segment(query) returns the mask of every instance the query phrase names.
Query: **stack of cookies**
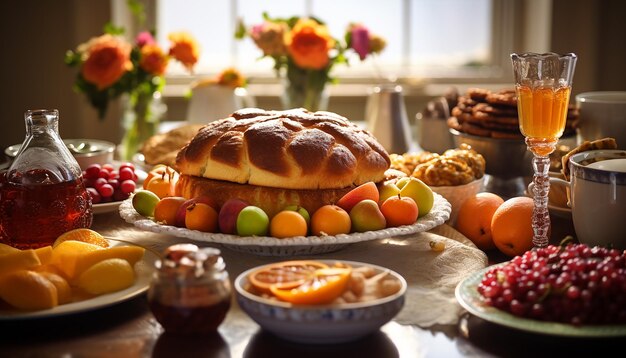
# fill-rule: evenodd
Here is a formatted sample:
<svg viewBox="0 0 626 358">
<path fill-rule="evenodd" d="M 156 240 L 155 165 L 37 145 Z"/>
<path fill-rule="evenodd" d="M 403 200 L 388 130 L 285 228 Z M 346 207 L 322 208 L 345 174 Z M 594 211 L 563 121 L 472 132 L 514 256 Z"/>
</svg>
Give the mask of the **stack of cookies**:
<svg viewBox="0 0 626 358">
<path fill-rule="evenodd" d="M 459 97 L 456 105 L 451 112 L 451 116 L 448 120 L 449 127 L 468 134 L 485 137 L 519 139 L 523 138 L 519 128 L 519 124 L 517 108 L 517 98 L 514 90 L 506 89 L 496 92 L 479 88 L 470 88 L 465 95 Z M 574 105 L 570 105 L 568 111 L 565 130 L 563 136 L 574 135 L 578 116 L 578 112 Z"/>
</svg>

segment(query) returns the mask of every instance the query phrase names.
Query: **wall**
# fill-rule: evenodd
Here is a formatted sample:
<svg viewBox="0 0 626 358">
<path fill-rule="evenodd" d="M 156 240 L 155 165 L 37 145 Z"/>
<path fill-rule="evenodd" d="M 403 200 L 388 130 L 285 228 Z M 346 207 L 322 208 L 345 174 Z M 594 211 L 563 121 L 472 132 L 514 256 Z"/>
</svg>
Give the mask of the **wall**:
<svg viewBox="0 0 626 358">
<path fill-rule="evenodd" d="M 23 141 L 24 135 L 23 114 L 25 110 L 35 108 L 58 108 L 61 114 L 60 129 L 63 138 L 88 137 L 118 142 L 121 136 L 119 125 L 119 103 L 113 103 L 110 112 L 104 120 L 98 120 L 96 113 L 85 101 L 84 97 L 73 92 L 72 85 L 75 70 L 66 67 L 63 63 L 64 52 L 93 36 L 99 35 L 104 24 L 110 19 L 111 9 L 110 0 L 46 0 L 0 1 L 0 31 L 4 36 L 2 42 L 2 65 L 0 69 L 0 126 L 0 148 Z M 553 23 L 551 47 L 554 52 L 576 52 L 579 57 L 574 83 L 573 94 L 591 90 L 626 90 L 626 71 L 622 68 L 626 54 L 626 42 L 623 37 L 625 33 L 623 25 L 626 21 L 626 1 L 614 0 L 553 0 L 554 7 L 552 14 Z M 329 109 L 357 120 L 363 119 L 366 96 L 364 92 L 362 96 L 331 97 Z M 406 95 L 407 112 L 411 120 L 430 98 L 437 95 L 435 90 Z M 171 98 L 166 101 L 170 109 L 168 120 L 182 120 L 186 112 L 186 102 L 181 98 Z M 278 109 L 279 103 L 277 97 L 261 96 L 257 101 L 259 106 Z M 439 86 L 442 94 L 447 86 Z"/>
</svg>

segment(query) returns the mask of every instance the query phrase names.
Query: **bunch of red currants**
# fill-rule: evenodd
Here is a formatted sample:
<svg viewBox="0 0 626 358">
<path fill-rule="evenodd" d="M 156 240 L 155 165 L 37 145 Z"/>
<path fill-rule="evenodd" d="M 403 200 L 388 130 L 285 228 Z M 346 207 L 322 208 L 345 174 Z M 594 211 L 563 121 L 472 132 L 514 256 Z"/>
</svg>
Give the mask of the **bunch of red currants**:
<svg viewBox="0 0 626 358">
<path fill-rule="evenodd" d="M 136 189 L 138 178 L 135 170 L 135 166 L 131 163 L 122 163 L 117 170 L 112 164 L 107 163 L 102 165 L 98 164 L 93 164 L 87 167 L 82 173 L 84 182 L 93 204 L 104 203 L 115 201 L 121 201 L 127 199 Z"/>
</svg>

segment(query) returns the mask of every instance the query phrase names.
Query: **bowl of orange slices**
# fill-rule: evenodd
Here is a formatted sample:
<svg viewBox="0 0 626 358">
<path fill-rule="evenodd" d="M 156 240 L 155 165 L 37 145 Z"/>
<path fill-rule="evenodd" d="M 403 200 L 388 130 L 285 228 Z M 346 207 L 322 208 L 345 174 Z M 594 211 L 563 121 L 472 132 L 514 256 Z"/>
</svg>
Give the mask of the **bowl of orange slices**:
<svg viewBox="0 0 626 358">
<path fill-rule="evenodd" d="M 404 306 L 407 283 L 401 275 L 384 267 L 360 262 L 337 260 L 293 260 L 278 262 L 253 268 L 241 273 L 234 282 L 238 304 L 249 316 L 265 330 L 283 339 L 299 343 L 318 344 L 329 344 L 353 341 L 375 332 L 395 317 Z"/>
</svg>

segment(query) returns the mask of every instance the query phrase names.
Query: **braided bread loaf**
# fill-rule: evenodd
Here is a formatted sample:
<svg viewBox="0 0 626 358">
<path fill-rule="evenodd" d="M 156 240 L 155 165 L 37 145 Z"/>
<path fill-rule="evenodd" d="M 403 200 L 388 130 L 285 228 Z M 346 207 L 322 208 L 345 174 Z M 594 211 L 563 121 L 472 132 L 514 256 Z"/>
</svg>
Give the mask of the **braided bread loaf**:
<svg viewBox="0 0 626 358">
<path fill-rule="evenodd" d="M 310 112 L 304 109 L 296 109 L 284 111 L 267 111 L 255 108 L 248 108 L 234 113 L 228 118 L 212 122 L 203 127 L 191 141 L 179 151 L 175 162 L 180 174 L 244 184 L 289 189 L 334 189 L 350 187 L 370 181 L 378 182 L 384 179 L 385 171 L 389 168 L 390 160 L 386 151 L 371 134 L 337 114 L 326 112 Z"/>
</svg>

